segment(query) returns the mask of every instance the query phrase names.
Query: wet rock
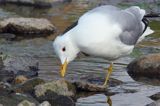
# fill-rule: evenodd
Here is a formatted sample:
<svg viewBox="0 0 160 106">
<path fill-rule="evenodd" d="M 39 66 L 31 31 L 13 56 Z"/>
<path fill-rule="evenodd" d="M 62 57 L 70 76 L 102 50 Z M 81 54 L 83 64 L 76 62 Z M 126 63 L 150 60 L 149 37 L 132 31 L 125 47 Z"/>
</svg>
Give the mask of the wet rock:
<svg viewBox="0 0 160 106">
<path fill-rule="evenodd" d="M 73 96 L 74 98 L 76 90 L 75 89 L 74 84 L 73 86 L 70 82 L 63 80 L 56 80 L 58 81 L 54 81 L 39 85 L 38 84 L 35 88 L 35 98 L 41 102 L 46 100 L 50 102 L 52 104 L 50 105 L 57 106 L 74 106 L 75 104 L 73 100 L 72 99 Z"/>
<path fill-rule="evenodd" d="M 28 5 L 42 7 L 51 7 L 53 4 L 61 2 L 70 2 L 73 0 L 5 0 L 1 2 L 4 3 L 12 3 L 17 4 Z"/>
<path fill-rule="evenodd" d="M 12 40 L 17 36 L 15 34 L 7 33 L 0 33 L 0 38 L 2 38 L 10 41 Z M 2 32 L 1 30 L 0 32 Z M 0 27 L 0 29 L 1 29 L 1 28 Z"/>
<path fill-rule="evenodd" d="M 14 76 L 22 75 L 28 78 L 30 78 L 38 76 L 38 69 L 39 71 L 38 66 L 38 62 L 35 58 L 27 56 L 25 57 L 8 56 L 7 56 L 5 60 L 3 61 L 4 67 L 3 69 L 5 73 L 10 73 L 16 75 Z M 1 74 L 1 70 L 0 72 Z"/>
<path fill-rule="evenodd" d="M 15 74 L 11 71 L 4 70 L 0 70 L 0 81 L 10 81 L 8 82 L 13 81 Z"/>
<path fill-rule="evenodd" d="M 14 89 L 12 90 L 15 91 L 17 93 L 27 93 L 32 95 L 34 91 L 34 87 L 40 84 L 46 83 L 45 82 L 45 81 L 39 78 L 32 78 L 34 79 L 30 79 L 23 83 L 18 85 L 15 85 Z"/>
<path fill-rule="evenodd" d="M 122 81 L 116 79 L 110 78 L 108 83 L 107 87 L 103 86 L 105 79 L 101 77 L 97 77 L 93 76 L 90 77 L 88 76 L 84 78 L 80 78 L 83 80 L 76 82 L 74 82 L 75 85 L 78 91 L 94 92 L 103 92 L 107 91 L 107 88 L 108 86 L 113 87 L 117 86 L 123 83 Z"/>
<path fill-rule="evenodd" d="M 136 59 L 130 63 L 127 67 L 128 71 L 128 73 L 131 77 L 135 79 L 140 79 L 138 78 L 144 77 L 154 79 L 160 80 L 160 53 L 156 53 L 158 54 L 152 54 L 141 57 L 137 59 Z"/>
<path fill-rule="evenodd" d="M 159 100 L 157 101 L 156 101 L 150 104 L 146 105 L 147 106 L 160 106 L 160 100 Z"/>
<path fill-rule="evenodd" d="M 160 92 L 159 92 L 155 94 L 149 97 L 152 99 L 155 100 L 160 100 Z"/>
<path fill-rule="evenodd" d="M 59 80 L 50 82 L 44 84 L 38 85 L 35 87 L 35 95 L 38 97 L 44 95 L 45 95 L 46 92 L 49 91 L 57 93 L 59 95 L 61 95 L 73 97 L 75 96 L 75 92 L 76 92 L 74 85 L 71 85 L 73 84 L 67 81 L 62 79 L 63 80 Z"/>
<path fill-rule="evenodd" d="M 24 100 L 27 100 L 31 102 L 36 104 L 37 105 L 40 103 L 32 97 L 28 95 L 21 94 L 9 93 L 10 94 L 6 93 L 7 94 L 2 93 L 4 94 L 0 94 L 0 103 L 4 105 L 5 106 L 16 106 L 21 102 Z"/>
<path fill-rule="evenodd" d="M 102 77 L 94 75 L 91 75 L 83 77 L 79 78 L 83 81 L 84 81 L 88 82 L 92 84 L 103 85 L 105 81 L 105 77 Z M 123 84 L 123 82 L 119 80 L 113 78 L 109 78 L 108 85 L 108 86 L 113 87 L 117 86 L 121 84 Z"/>
<path fill-rule="evenodd" d="M 51 106 L 51 104 L 47 101 L 45 101 L 38 106 Z"/>
<path fill-rule="evenodd" d="M 0 71 L 2 69 L 4 65 L 3 64 L 3 59 L 1 53 L 0 54 Z"/>
<path fill-rule="evenodd" d="M 24 82 L 28 80 L 28 78 L 22 75 L 17 76 L 14 80 L 14 84 L 19 84 Z"/>
<path fill-rule="evenodd" d="M 36 34 L 34 35 L 39 34 L 39 35 L 42 34 L 51 34 L 55 32 L 55 27 L 46 19 L 28 18 L 7 18 L 9 19 L 4 19 L 4 20 L 0 22 L 0 27 L 1 25 L 0 29 L 1 33 L 7 33 L 22 34 L 26 34 L 28 37 L 28 34 L 33 34 L 31 35 Z"/>
<path fill-rule="evenodd" d="M 27 100 L 24 100 L 17 105 L 19 106 L 37 106 L 35 104 Z"/>
<path fill-rule="evenodd" d="M 85 82 L 76 82 L 73 84 L 75 84 L 77 91 L 82 91 L 95 92 L 102 92 L 106 91 L 106 87 L 99 85 L 89 83 Z"/>
<path fill-rule="evenodd" d="M 75 101 L 73 101 L 73 98 L 67 96 L 59 95 L 58 94 L 51 91 L 48 91 L 45 93 L 46 94 L 36 98 L 39 102 L 46 101 L 44 100 L 50 101 L 48 102 L 52 105 L 50 106 L 75 106 Z"/>
</svg>

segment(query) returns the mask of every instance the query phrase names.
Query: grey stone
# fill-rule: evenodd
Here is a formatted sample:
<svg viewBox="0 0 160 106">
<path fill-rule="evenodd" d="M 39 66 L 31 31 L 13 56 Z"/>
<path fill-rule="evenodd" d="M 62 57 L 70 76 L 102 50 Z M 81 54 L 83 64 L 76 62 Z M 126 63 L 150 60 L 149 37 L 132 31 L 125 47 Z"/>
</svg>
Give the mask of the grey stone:
<svg viewBox="0 0 160 106">
<path fill-rule="evenodd" d="M 47 101 L 45 101 L 43 102 L 38 106 L 51 106 L 51 104 Z"/>
<path fill-rule="evenodd" d="M 49 101 L 49 103 L 53 106 L 75 106 L 75 103 L 72 98 L 75 96 L 75 91 L 76 93 L 75 87 L 74 85 L 67 81 L 63 80 L 56 80 L 58 81 L 53 81 L 45 83 L 46 84 L 37 85 L 35 88 L 35 98 L 40 102 L 47 101 L 45 100 Z"/>
<path fill-rule="evenodd" d="M 72 97 L 76 96 L 75 95 L 76 89 L 75 91 L 75 86 L 73 85 L 69 82 L 65 80 L 58 80 L 56 81 L 48 82 L 44 84 L 38 85 L 35 87 L 35 94 L 38 98 L 39 97 L 43 95 L 45 95 L 46 92 L 49 91 L 57 93 L 59 95 L 67 96 Z"/>
<path fill-rule="evenodd" d="M 55 32 L 55 27 L 46 19 L 40 18 L 42 19 L 34 18 L 25 18 L 19 17 L 21 18 L 11 18 L 5 19 L 1 21 L 0 22 L 0 29 L 1 33 L 9 33 L 24 34 L 50 34 Z"/>
<path fill-rule="evenodd" d="M 31 96 L 18 93 L 14 94 L 16 93 L 5 92 L 3 93 L 1 93 L 0 96 L 0 103 L 4 105 L 5 106 L 16 106 L 21 102 L 24 100 L 30 101 L 31 102 L 37 105 L 39 105 L 39 102 L 32 97 Z"/>
<path fill-rule="evenodd" d="M 27 77 L 31 77 L 39 75 L 38 74 L 38 62 L 35 58 L 27 56 L 25 57 L 24 55 L 24 57 L 8 56 L 7 56 L 5 60 L 3 62 L 4 66 L 3 70 L 10 72 L 12 72 L 16 75 L 23 75 Z"/>
<path fill-rule="evenodd" d="M 27 100 L 24 100 L 17 105 L 19 106 L 37 106 L 35 104 Z"/>
</svg>

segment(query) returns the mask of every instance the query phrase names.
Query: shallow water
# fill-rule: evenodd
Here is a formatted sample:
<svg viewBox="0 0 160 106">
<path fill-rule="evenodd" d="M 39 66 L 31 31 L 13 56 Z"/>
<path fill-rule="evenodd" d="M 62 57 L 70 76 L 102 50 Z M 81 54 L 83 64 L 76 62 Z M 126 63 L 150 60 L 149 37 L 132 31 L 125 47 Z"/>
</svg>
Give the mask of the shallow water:
<svg viewBox="0 0 160 106">
<path fill-rule="evenodd" d="M 84 2 L 81 3 L 73 2 L 72 3 L 60 4 L 48 9 L 43 9 L 31 7 L 22 6 L 8 5 L 4 5 L 0 7 L 0 19 L 13 16 L 14 17 L 22 16 L 25 17 L 43 17 L 48 19 L 57 27 L 58 31 L 56 34 L 43 38 L 26 39 L 15 41 L 6 41 L 3 39 L 0 40 L 0 48 L 1 52 L 3 52 L 8 55 L 25 56 L 33 56 L 39 60 L 39 69 L 40 67 L 39 77 L 43 78 L 47 80 L 59 79 L 59 65 L 60 63 L 54 52 L 52 48 L 52 41 L 55 37 L 55 36 L 62 32 L 68 26 L 73 22 L 77 20 L 80 15 L 89 9 L 97 5 L 97 2 L 88 3 Z M 131 62 L 133 59 L 142 55 L 153 53 L 160 52 L 160 43 L 159 28 L 157 28 L 160 23 L 156 23 L 152 22 L 152 26 L 156 31 L 156 33 L 146 38 L 144 41 L 137 45 L 132 54 L 123 58 L 119 59 L 115 61 L 114 70 L 111 77 L 120 80 L 124 82 L 121 86 L 111 87 L 108 88 L 110 92 L 114 92 L 117 94 L 110 96 L 113 106 L 144 106 L 154 101 L 147 97 L 155 93 L 160 92 L 160 88 L 159 83 L 152 85 L 150 83 L 136 82 L 127 74 L 126 69 L 127 64 Z M 70 80 L 79 80 L 82 78 L 95 76 L 104 78 L 106 74 L 106 70 L 109 65 L 107 60 L 99 58 L 91 57 L 82 57 L 77 59 L 69 65 L 67 73 L 66 78 Z M 102 94 L 97 94 L 89 96 L 79 98 L 76 103 L 77 106 L 112 106 L 107 103 L 108 95 L 101 93 Z M 112 2 L 109 0 L 109 4 L 115 4 L 121 7 L 123 7 L 123 4 L 116 4 L 118 2 Z M 155 10 L 159 8 L 156 3 Z M 128 4 L 124 6 L 131 5 L 129 2 Z"/>
</svg>

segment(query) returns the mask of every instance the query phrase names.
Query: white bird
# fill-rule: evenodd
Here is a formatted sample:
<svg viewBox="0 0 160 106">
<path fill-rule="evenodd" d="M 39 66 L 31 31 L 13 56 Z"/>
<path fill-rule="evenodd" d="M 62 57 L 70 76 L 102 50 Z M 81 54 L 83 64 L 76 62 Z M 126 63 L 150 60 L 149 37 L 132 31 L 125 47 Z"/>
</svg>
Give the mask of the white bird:
<svg viewBox="0 0 160 106">
<path fill-rule="evenodd" d="M 59 36 L 54 40 L 53 45 L 55 52 L 60 59 L 61 63 L 62 63 L 61 72 L 61 76 L 64 77 L 66 72 L 66 70 L 68 63 L 74 60 L 79 52 L 82 52 L 89 55 L 94 56 L 101 57 L 111 61 L 127 55 L 131 53 L 136 43 L 143 39 L 146 35 L 153 33 L 153 29 L 152 31 L 147 25 L 147 22 L 144 16 L 145 14 L 145 10 L 141 9 L 137 6 L 132 6 L 128 8 L 123 10 L 119 8 L 109 5 L 105 5 L 93 9 L 85 13 L 79 19 L 75 25 L 71 26 L 71 29 L 66 31 L 63 35 Z M 108 69 L 108 73 L 106 77 L 106 79 L 104 83 L 104 86 L 106 86 L 112 71 L 112 63 L 113 65 L 112 61 Z"/>
</svg>

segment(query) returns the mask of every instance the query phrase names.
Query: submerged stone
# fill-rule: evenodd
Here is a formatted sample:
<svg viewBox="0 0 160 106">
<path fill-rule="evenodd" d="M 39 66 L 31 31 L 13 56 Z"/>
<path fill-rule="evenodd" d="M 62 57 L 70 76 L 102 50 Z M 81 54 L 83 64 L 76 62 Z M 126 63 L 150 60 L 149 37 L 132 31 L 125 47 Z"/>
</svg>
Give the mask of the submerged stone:
<svg viewBox="0 0 160 106">
<path fill-rule="evenodd" d="M 156 100 L 160 100 L 160 92 L 159 92 L 151 96 L 150 97 L 150 98 L 156 101 Z"/>
<path fill-rule="evenodd" d="M 160 100 L 158 100 L 150 104 L 146 105 L 147 106 L 160 106 Z"/>
<path fill-rule="evenodd" d="M 22 57 L 14 56 L 7 56 L 3 61 L 4 68 L 2 69 L 9 73 L 11 73 L 12 72 L 15 76 L 22 75 L 28 78 L 30 78 L 34 77 L 38 75 L 38 69 L 39 71 L 38 66 L 38 62 L 35 58 L 27 56 Z"/>
</svg>

